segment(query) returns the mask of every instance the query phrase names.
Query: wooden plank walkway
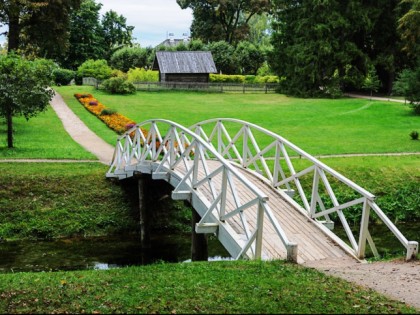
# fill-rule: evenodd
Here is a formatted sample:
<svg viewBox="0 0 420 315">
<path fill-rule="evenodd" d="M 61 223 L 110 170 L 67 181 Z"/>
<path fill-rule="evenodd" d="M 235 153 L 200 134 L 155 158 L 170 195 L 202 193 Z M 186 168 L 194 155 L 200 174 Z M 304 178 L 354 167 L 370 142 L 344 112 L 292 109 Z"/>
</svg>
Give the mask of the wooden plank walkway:
<svg viewBox="0 0 420 315">
<path fill-rule="evenodd" d="M 327 259 L 349 257 L 350 255 L 330 237 L 323 232 L 315 222 L 299 210 L 278 191 L 247 170 L 237 167 L 241 174 L 254 184 L 258 188 L 269 197 L 268 204 L 290 241 L 294 243 L 298 244 L 298 258 L 297 262 L 301 264 L 312 261 Z M 265 217 L 264 221 L 262 259 L 268 260 L 275 259 L 286 259 L 287 255 L 287 251 L 276 232 L 270 221 Z M 235 181 L 234 185 L 236 189 L 237 196 L 242 205 L 256 198 L 254 197 L 241 181 Z M 257 220 L 257 205 L 256 205 L 244 211 L 251 231 L 255 229 Z M 234 216 L 225 221 L 239 234 L 245 236 L 239 216 Z M 210 203 L 215 199 L 209 186 L 200 186 L 200 193 L 205 196 Z M 207 165 L 210 173 L 221 166 L 220 162 L 207 160 Z M 220 174 L 212 178 L 213 185 L 217 190 L 221 185 L 222 176 Z M 228 199 L 226 205 L 227 209 L 235 209 L 236 207 L 231 194 L 228 194 Z M 204 169 L 200 167 L 199 172 L 202 178 L 206 177 Z M 181 172 L 185 174 L 185 168 L 181 167 L 176 170 Z"/>
</svg>

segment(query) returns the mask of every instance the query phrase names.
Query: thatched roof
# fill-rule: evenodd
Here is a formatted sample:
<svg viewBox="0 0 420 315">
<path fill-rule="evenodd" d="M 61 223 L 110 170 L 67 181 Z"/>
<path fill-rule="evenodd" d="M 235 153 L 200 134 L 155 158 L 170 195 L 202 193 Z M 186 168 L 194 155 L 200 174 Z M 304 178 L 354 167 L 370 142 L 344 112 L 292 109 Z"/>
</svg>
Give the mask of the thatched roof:
<svg viewBox="0 0 420 315">
<path fill-rule="evenodd" d="M 158 70 L 162 73 L 217 73 L 217 70 L 213 60 L 211 52 L 205 51 L 157 51 L 153 65 L 153 70 Z"/>
</svg>

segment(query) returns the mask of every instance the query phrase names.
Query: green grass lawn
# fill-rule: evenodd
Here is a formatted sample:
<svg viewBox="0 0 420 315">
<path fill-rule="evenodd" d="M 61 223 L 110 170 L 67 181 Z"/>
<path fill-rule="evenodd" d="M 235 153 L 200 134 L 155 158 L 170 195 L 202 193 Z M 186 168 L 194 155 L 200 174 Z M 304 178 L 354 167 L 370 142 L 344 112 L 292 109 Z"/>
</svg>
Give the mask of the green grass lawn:
<svg viewBox="0 0 420 315">
<path fill-rule="evenodd" d="M 400 302 L 391 300 L 371 290 L 356 286 L 338 278 L 329 277 L 317 271 L 278 261 L 271 262 L 249 261 L 222 262 L 203 262 L 168 264 L 156 264 L 147 266 L 98 271 L 30 273 L 0 275 L 0 313 L 27 313 L 114 314 L 118 313 L 139 314 L 401 314 L 415 314 L 416 310 Z"/>
<path fill-rule="evenodd" d="M 242 119 L 254 123 L 278 134 L 291 141 L 311 155 L 357 153 L 413 152 L 420 152 L 420 141 L 412 141 L 408 133 L 414 130 L 420 130 L 420 116 L 413 116 L 411 108 L 400 103 L 386 102 L 362 99 L 346 98 L 336 100 L 326 99 L 297 99 L 278 94 L 229 94 L 186 92 L 175 91 L 171 92 L 138 92 L 134 95 L 114 95 L 86 86 L 67 86 L 55 88 L 70 106 L 90 128 L 99 134 L 110 144 L 115 144 L 115 137 L 97 124 L 91 116 L 74 98 L 74 93 L 92 93 L 100 102 L 137 122 L 157 118 L 168 119 L 187 126 L 206 119 L 222 117 Z"/>
<path fill-rule="evenodd" d="M 0 313 L 258 313 L 374 313 L 418 313 L 414 309 L 389 299 L 372 291 L 300 266 L 280 262 L 237 261 L 231 262 L 164 264 L 99 271 L 58 272 L 0 274 Z M 138 93 L 133 96 L 113 96 L 89 87 L 72 86 L 56 88 L 74 112 L 95 132 L 113 145 L 118 136 L 78 103 L 72 94 L 90 92 L 103 104 L 138 122 L 153 118 L 170 119 L 188 126 L 200 120 L 216 117 L 233 117 L 251 121 L 279 134 L 295 143 L 311 154 L 402 152 L 420 152 L 420 141 L 411 141 L 408 135 L 412 130 L 420 130 L 420 117 L 413 116 L 409 108 L 397 103 L 351 99 L 331 100 L 293 99 L 281 95 L 241 94 L 210 94 L 175 92 L 153 93 Z M 63 164 L 59 163 L 36 164 L 0 163 L 0 237 L 4 239 L 41 238 L 53 238 L 80 235 L 99 235 L 135 230 L 131 205 L 120 188 L 105 180 L 106 166 L 96 163 Z M 419 156 L 399 157 L 328 158 L 322 160 L 357 183 L 378 195 L 391 196 L 389 202 L 400 208 L 418 209 L 418 189 L 420 162 Z M 94 158 L 68 136 L 53 110 L 48 111 L 26 122 L 23 118 L 15 119 L 15 150 L 6 149 L 6 137 L 4 124 L 0 124 L 0 158 L 68 158 L 77 159 Z"/>
<path fill-rule="evenodd" d="M 13 119 L 14 139 L 14 149 L 7 148 L 7 131 L 5 121 L 0 119 L 0 159 L 74 159 L 78 160 L 83 159 L 90 159 L 94 160 L 98 159 L 92 154 L 88 152 L 72 139 L 64 129 L 62 123 L 55 113 L 53 109 L 49 106 L 46 111 L 33 118 L 28 121 L 23 117 L 16 117 Z"/>
</svg>

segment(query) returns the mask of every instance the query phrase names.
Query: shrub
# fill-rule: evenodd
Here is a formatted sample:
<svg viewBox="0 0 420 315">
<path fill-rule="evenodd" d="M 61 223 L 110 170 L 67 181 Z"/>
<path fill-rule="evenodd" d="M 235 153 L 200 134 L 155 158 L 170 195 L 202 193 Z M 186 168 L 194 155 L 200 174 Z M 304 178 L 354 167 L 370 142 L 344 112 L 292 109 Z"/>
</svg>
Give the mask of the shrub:
<svg viewBox="0 0 420 315">
<path fill-rule="evenodd" d="M 158 82 L 159 80 L 159 73 L 158 71 L 150 70 L 146 70 L 143 68 L 133 68 L 135 69 L 130 69 L 127 74 L 128 80 L 130 82 Z"/>
<path fill-rule="evenodd" d="M 132 94 L 136 92 L 136 89 L 134 85 L 123 78 L 119 77 L 114 77 L 109 79 L 102 82 L 101 87 L 111 94 Z"/>
<path fill-rule="evenodd" d="M 94 60 L 90 59 L 85 62 L 80 66 L 79 67 L 77 71 L 77 75 L 80 77 L 91 77 L 95 78 L 99 80 L 105 80 L 111 77 L 112 73 L 112 69 L 108 66 L 107 61 L 102 59 L 98 60 Z"/>
<path fill-rule="evenodd" d="M 105 108 L 100 112 L 100 115 L 111 115 L 117 113 L 117 111 L 113 109 Z"/>
<path fill-rule="evenodd" d="M 59 86 L 62 85 L 69 85 L 71 81 L 75 78 L 75 72 L 71 70 L 59 68 L 53 71 L 54 80 L 55 84 Z"/>
<path fill-rule="evenodd" d="M 412 140 L 418 140 L 419 138 L 419 133 L 416 131 L 412 131 L 410 134 L 410 136 Z"/>
<path fill-rule="evenodd" d="M 110 64 L 115 68 L 125 72 L 129 71 L 129 68 L 144 67 L 148 64 L 148 60 L 149 52 L 146 48 L 134 47 L 125 47 L 120 49 L 113 53 L 111 57 Z"/>
</svg>

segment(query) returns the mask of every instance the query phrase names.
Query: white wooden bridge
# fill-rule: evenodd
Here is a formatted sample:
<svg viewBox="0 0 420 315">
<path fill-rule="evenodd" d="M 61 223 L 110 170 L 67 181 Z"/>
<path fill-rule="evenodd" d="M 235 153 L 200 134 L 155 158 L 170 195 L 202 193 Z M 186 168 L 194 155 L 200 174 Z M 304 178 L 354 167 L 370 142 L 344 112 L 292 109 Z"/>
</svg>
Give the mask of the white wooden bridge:
<svg viewBox="0 0 420 315">
<path fill-rule="evenodd" d="M 418 241 L 408 241 L 375 202 L 375 196 L 285 139 L 259 126 L 236 119 L 212 119 L 198 123 L 188 128 L 168 120 L 154 119 L 137 124 L 118 139 L 111 165 L 106 176 L 122 179 L 133 176 L 135 172 L 151 174 L 153 179 L 164 179 L 174 187 L 172 198 L 176 200 L 188 200 L 202 219 L 196 226 L 197 233 L 214 233 L 234 259 L 285 259 L 301 263 L 316 260 L 349 256 L 363 261 L 367 243 L 371 247 L 372 254 L 379 255 L 369 232 L 369 224 L 372 216 L 384 222 L 406 250 L 406 260 L 412 259 L 418 252 Z M 332 216 L 337 218 L 344 229 L 347 238 L 343 240 L 334 234 Z M 349 223 L 345 213 L 351 210 L 360 214 L 356 229 L 354 222 Z M 335 192 L 339 187 L 346 192 L 345 197 L 340 197 Z"/>
</svg>

